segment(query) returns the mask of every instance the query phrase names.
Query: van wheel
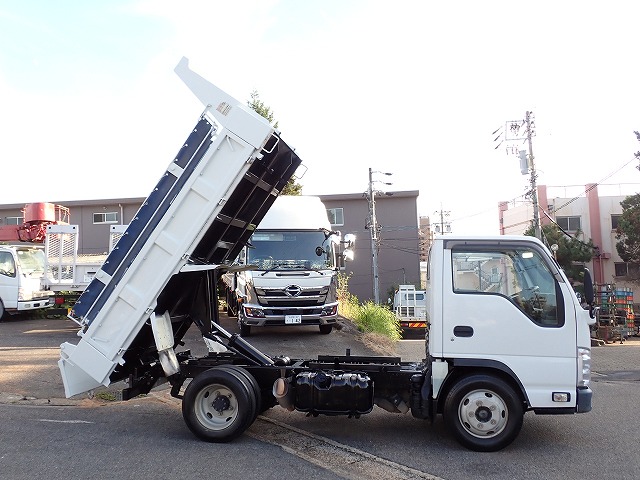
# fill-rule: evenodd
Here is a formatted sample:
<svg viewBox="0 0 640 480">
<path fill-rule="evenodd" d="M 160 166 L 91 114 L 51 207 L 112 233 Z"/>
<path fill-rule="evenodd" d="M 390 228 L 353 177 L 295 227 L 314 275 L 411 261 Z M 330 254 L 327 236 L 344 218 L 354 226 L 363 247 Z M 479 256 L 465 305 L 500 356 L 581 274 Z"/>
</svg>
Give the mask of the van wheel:
<svg viewBox="0 0 640 480">
<path fill-rule="evenodd" d="M 499 378 L 489 375 L 474 375 L 463 378 L 451 388 L 446 397 L 443 411 L 445 423 L 459 443 L 468 448 L 475 451 L 497 451 L 507 446 L 517 437 L 522 425 L 524 412 L 523 403 L 512 387 Z"/>
<path fill-rule="evenodd" d="M 183 417 L 189 429 L 200 439 L 211 442 L 227 442 L 241 435 L 253 422 L 257 414 L 258 402 L 253 385 L 245 375 L 231 369 L 214 367 L 198 375 L 190 382 L 185 391 L 182 404 Z"/>
<path fill-rule="evenodd" d="M 333 326 L 332 324 L 322 324 L 324 325 L 320 325 L 319 328 L 321 334 L 328 334 L 332 332 Z"/>
<path fill-rule="evenodd" d="M 0 301 L 0 320 L 2 320 L 5 316 L 6 312 L 4 308 L 4 306 L 1 300 Z"/>
</svg>

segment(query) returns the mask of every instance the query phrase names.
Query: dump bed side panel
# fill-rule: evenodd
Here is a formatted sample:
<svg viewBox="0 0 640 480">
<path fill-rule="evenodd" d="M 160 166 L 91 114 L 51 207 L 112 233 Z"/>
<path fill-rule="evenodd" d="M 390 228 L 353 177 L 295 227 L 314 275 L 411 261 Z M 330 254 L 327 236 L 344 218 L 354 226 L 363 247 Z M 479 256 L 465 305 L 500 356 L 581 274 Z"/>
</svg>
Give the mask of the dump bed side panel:
<svg viewBox="0 0 640 480">
<path fill-rule="evenodd" d="M 74 307 L 71 316 L 84 328 L 78 345 L 62 344 L 59 364 L 68 397 L 111 382 L 109 377 L 117 365 L 125 362 L 124 356 L 157 306 L 158 300 L 171 279 L 186 263 L 221 265 L 234 259 L 281 190 L 300 164 L 300 159 L 273 129 L 265 129 L 265 120 L 243 115 L 243 124 L 234 123 L 242 132 L 238 135 L 228 129 L 207 109 L 183 146 L 142 206 L 113 251 Z M 166 298 L 183 298 L 191 286 L 189 282 L 173 281 L 171 285 L 171 295 L 163 295 L 163 309 L 170 309 Z M 255 147 L 257 132 L 264 137 L 259 147 Z M 137 344 L 148 342 L 146 335 Z M 251 138 L 250 144 L 242 138 Z"/>
</svg>

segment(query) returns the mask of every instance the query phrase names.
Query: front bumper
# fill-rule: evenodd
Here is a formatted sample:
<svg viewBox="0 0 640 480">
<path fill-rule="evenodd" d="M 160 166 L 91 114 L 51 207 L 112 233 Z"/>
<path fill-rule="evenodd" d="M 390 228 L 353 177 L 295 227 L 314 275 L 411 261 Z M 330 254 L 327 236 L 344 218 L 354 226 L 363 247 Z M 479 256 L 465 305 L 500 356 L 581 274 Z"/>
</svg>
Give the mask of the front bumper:
<svg viewBox="0 0 640 480">
<path fill-rule="evenodd" d="M 263 327 L 264 326 L 287 326 L 324 325 L 337 323 L 337 319 L 338 303 L 333 304 L 305 307 L 293 307 L 289 308 L 281 307 L 276 308 L 270 307 L 264 307 L 248 304 L 242 304 L 241 322 L 246 325 Z"/>
<path fill-rule="evenodd" d="M 588 387 L 583 388 L 578 388 L 577 392 L 576 413 L 586 413 L 591 411 L 592 407 L 592 401 L 593 391 Z"/>
<path fill-rule="evenodd" d="M 46 308 L 53 304 L 53 297 L 43 298 L 35 299 L 27 301 L 19 301 L 17 305 L 17 311 L 26 311 L 44 308 Z"/>
</svg>

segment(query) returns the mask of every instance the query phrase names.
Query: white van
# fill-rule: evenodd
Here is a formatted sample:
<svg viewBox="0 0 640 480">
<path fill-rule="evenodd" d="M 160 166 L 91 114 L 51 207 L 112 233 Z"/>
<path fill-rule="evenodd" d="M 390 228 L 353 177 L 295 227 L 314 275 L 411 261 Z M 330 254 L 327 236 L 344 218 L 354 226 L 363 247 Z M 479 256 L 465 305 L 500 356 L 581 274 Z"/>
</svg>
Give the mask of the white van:
<svg viewBox="0 0 640 480">
<path fill-rule="evenodd" d="M 0 319 L 8 313 L 46 308 L 50 305 L 51 292 L 43 289 L 43 285 L 45 269 L 45 258 L 43 246 L 31 244 L 0 245 Z"/>
</svg>

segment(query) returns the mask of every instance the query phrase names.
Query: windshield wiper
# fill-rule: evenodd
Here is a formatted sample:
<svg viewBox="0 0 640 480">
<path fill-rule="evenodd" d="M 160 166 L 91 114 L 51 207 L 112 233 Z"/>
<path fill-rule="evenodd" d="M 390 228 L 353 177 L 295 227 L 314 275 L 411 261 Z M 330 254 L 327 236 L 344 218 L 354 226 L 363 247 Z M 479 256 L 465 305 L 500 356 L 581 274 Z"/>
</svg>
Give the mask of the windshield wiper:
<svg viewBox="0 0 640 480">
<path fill-rule="evenodd" d="M 263 276 L 268 273 L 281 267 L 287 266 L 286 264 L 282 263 L 275 263 L 268 269 L 264 270 L 264 272 L 260 275 Z"/>
</svg>

